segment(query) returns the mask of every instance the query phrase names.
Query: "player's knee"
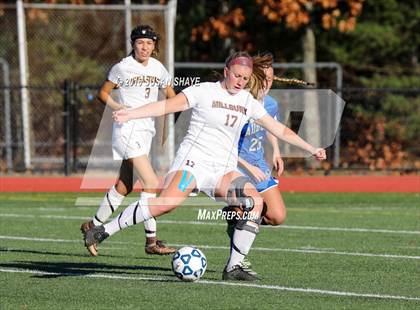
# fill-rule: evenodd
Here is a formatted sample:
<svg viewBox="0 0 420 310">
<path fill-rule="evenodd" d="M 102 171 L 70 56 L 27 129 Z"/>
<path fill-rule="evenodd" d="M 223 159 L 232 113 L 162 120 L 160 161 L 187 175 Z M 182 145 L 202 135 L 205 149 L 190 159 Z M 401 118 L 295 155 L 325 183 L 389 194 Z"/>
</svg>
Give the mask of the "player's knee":
<svg viewBox="0 0 420 310">
<path fill-rule="evenodd" d="M 282 217 L 280 216 L 272 219 L 270 224 L 273 226 L 283 225 L 282 224 L 284 223 L 285 219 L 285 217 Z"/>
<path fill-rule="evenodd" d="M 120 181 L 119 180 L 115 186 L 116 191 L 120 194 L 124 196 L 126 196 L 132 192 L 133 188 L 132 184 L 126 184 Z"/>
<path fill-rule="evenodd" d="M 250 182 L 248 178 L 243 176 L 240 176 L 232 180 L 229 186 L 226 197 L 229 205 L 234 206 L 240 207 L 244 211 L 250 211 L 257 207 L 255 212 L 260 213 L 262 206 L 262 200 L 260 201 L 260 196 L 250 196 L 244 193 L 245 185 Z"/>
<path fill-rule="evenodd" d="M 266 223 L 272 226 L 276 226 L 281 225 L 285 222 L 287 214 L 285 208 L 284 211 L 277 212 L 269 217 L 267 217 L 264 219 Z"/>
<path fill-rule="evenodd" d="M 158 210 L 160 214 L 158 215 L 162 215 L 170 212 L 175 209 L 176 209 L 177 206 L 175 205 L 165 205 L 161 206 L 158 206 L 159 210 Z"/>
</svg>

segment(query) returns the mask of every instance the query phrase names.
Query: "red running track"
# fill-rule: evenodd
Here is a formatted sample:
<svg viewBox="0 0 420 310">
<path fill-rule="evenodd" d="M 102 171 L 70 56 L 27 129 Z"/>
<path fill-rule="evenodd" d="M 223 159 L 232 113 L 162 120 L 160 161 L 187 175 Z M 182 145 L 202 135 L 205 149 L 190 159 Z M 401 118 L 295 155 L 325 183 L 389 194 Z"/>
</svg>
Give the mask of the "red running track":
<svg viewBox="0 0 420 310">
<path fill-rule="evenodd" d="M 315 177 L 282 177 L 280 180 L 280 190 L 286 192 L 377 192 L 420 193 L 420 176 L 319 176 Z M 82 177 L 0 177 L 0 192 L 90 192 L 94 191 L 98 192 L 102 192 L 106 190 L 113 184 L 114 180 L 110 179 L 102 179 L 95 183 L 95 187 L 81 189 Z"/>
</svg>

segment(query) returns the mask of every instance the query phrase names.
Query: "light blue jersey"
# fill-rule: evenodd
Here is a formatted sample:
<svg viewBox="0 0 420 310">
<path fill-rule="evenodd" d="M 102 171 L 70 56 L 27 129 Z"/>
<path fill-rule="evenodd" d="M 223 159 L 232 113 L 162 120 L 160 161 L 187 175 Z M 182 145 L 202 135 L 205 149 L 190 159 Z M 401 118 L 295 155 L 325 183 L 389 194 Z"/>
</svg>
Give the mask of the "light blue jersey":
<svg viewBox="0 0 420 310">
<path fill-rule="evenodd" d="M 242 129 L 238 145 L 238 152 L 240 157 L 252 165 L 258 167 L 267 175 L 267 179 L 261 182 L 254 180 L 247 170 L 239 166 L 238 168 L 244 175 L 249 177 L 251 181 L 258 191 L 261 192 L 278 184 L 271 176 L 271 169 L 265 160 L 264 148 L 264 144 L 266 140 L 266 130 L 259 125 L 253 122 L 248 122 Z M 277 101 L 272 97 L 268 95 L 264 97 L 264 107 L 270 116 L 274 118 L 279 118 L 277 117 L 279 110 Z"/>
</svg>

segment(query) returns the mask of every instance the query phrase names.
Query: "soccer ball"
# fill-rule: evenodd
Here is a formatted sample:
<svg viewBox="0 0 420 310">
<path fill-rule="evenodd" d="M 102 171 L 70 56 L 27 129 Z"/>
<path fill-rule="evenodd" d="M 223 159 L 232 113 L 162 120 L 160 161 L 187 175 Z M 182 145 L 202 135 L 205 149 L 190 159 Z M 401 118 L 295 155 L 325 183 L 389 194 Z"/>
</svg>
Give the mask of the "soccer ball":
<svg viewBox="0 0 420 310">
<path fill-rule="evenodd" d="M 202 251 L 195 247 L 191 246 L 186 246 L 176 251 L 172 258 L 172 269 L 175 274 L 180 280 L 185 281 L 191 282 L 199 280 L 202 277 L 206 270 L 207 265 L 207 261 L 205 256 Z"/>
</svg>

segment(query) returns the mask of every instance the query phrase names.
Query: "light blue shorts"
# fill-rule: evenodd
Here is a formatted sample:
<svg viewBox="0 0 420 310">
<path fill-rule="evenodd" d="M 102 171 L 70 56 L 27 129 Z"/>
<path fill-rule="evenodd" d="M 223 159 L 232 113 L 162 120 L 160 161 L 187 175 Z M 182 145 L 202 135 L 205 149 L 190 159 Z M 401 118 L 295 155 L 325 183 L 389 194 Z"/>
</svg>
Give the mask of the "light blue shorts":
<svg viewBox="0 0 420 310">
<path fill-rule="evenodd" d="M 272 177 L 271 174 L 271 169 L 270 169 L 265 161 L 262 161 L 256 164 L 254 162 L 253 165 L 258 167 L 259 168 L 264 172 L 267 177 L 266 179 L 260 182 L 256 180 L 249 174 L 247 170 L 242 168 L 243 167 L 238 167 L 238 170 L 245 176 L 249 178 L 251 183 L 254 185 L 258 192 L 263 192 L 273 187 L 278 185 L 278 180 Z"/>
</svg>

